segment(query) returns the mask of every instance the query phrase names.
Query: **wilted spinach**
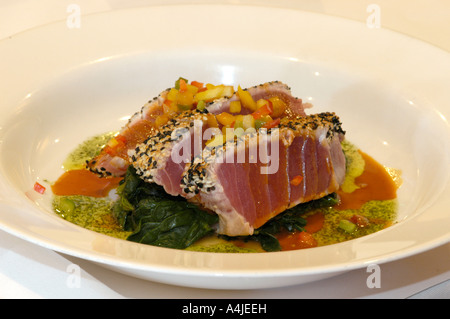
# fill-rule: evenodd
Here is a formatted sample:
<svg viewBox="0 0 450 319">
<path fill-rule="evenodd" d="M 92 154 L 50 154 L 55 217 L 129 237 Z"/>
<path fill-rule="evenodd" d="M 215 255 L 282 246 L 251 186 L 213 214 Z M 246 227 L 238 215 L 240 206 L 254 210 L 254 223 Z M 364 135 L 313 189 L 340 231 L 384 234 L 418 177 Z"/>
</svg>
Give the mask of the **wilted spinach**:
<svg viewBox="0 0 450 319">
<path fill-rule="evenodd" d="M 202 210 L 197 206 L 180 197 L 175 197 L 167 194 L 161 186 L 151 183 L 147 183 L 138 177 L 134 168 L 130 165 L 124 178 L 117 190 L 119 197 L 113 208 L 113 213 L 115 217 L 125 230 L 134 231 L 126 240 L 152 245 L 171 248 L 183 249 L 189 246 L 197 240 L 205 236 L 213 231 L 213 225 L 218 222 L 218 216 L 210 214 Z"/>
</svg>

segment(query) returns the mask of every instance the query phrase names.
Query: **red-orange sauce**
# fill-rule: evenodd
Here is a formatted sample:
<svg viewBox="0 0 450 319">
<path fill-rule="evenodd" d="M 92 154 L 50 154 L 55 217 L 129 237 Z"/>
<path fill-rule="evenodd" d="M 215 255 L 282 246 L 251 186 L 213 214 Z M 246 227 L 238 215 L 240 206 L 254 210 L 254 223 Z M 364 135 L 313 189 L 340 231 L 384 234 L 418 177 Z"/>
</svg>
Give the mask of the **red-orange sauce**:
<svg viewBox="0 0 450 319">
<path fill-rule="evenodd" d="M 360 188 L 351 193 L 346 193 L 341 190 L 337 192 L 340 197 L 340 204 L 334 207 L 339 210 L 350 209 L 360 209 L 363 204 L 371 200 L 386 200 L 395 199 L 396 197 L 397 186 L 394 181 L 385 168 L 371 157 L 363 152 L 359 151 L 365 161 L 365 168 L 363 174 L 355 179 L 355 182 Z"/>
<path fill-rule="evenodd" d="M 309 232 L 304 231 L 300 232 L 301 231 L 296 231 L 292 233 L 287 232 L 283 232 L 276 236 L 280 244 L 282 251 L 302 249 L 317 247 L 317 242 L 312 236 Z"/>
<path fill-rule="evenodd" d="M 52 186 L 52 190 L 55 195 L 65 196 L 74 195 L 82 195 L 96 197 L 104 197 L 108 195 L 109 191 L 117 187 L 122 177 L 101 177 L 97 174 L 85 169 L 81 169 L 79 170 L 70 170 L 61 175 L 57 181 Z"/>
<path fill-rule="evenodd" d="M 306 217 L 307 224 L 306 224 L 304 228 L 306 232 L 310 233 L 314 233 L 318 231 L 323 227 L 325 219 L 324 212 L 320 211 Z"/>
</svg>

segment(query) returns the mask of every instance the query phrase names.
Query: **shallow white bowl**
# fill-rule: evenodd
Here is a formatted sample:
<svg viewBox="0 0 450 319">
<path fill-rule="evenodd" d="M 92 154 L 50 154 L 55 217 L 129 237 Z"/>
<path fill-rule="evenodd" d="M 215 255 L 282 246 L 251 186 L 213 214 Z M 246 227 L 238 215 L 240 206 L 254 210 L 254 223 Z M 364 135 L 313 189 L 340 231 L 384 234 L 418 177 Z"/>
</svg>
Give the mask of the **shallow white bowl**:
<svg viewBox="0 0 450 319">
<path fill-rule="evenodd" d="M 297 11 L 260 7 L 199 5 L 150 7 L 82 17 L 80 29 L 70 29 L 64 21 L 19 34 L 0 43 L 2 84 L 0 90 L 0 228 L 17 236 L 53 250 L 89 260 L 118 271 L 145 279 L 182 286 L 223 289 L 267 288 L 297 284 L 324 278 L 375 263 L 383 263 L 419 253 L 449 241 L 450 173 L 450 94 L 447 89 L 450 82 L 450 54 L 424 43 L 383 29 L 371 29 L 357 22 Z M 48 186 L 47 181 L 53 181 L 62 173 L 61 164 L 67 154 L 86 138 L 111 130 L 117 130 L 148 100 L 171 85 L 180 76 L 206 82 L 249 86 L 278 79 L 291 86 L 293 94 L 316 106 L 309 112 L 334 111 L 340 116 L 349 139 L 386 166 L 402 169 L 403 184 L 398 192 L 400 207 L 397 224 L 375 234 L 340 244 L 306 250 L 255 254 L 217 254 L 182 251 L 136 244 L 88 231 L 63 220 L 53 213 L 50 206 L 50 190 L 43 196 L 31 190 L 36 181 Z"/>
</svg>

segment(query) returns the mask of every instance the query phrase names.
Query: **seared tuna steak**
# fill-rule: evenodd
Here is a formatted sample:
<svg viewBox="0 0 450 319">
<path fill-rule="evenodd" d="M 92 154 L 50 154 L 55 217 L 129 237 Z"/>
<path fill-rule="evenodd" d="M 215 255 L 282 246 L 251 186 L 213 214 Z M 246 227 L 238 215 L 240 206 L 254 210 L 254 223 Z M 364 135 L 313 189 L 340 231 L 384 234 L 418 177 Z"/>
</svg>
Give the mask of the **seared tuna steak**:
<svg viewBox="0 0 450 319">
<path fill-rule="evenodd" d="M 340 121 L 334 113 L 322 113 L 304 117 L 290 118 L 283 118 L 279 127 L 266 132 L 260 131 L 256 133 L 244 135 L 219 147 L 206 147 L 201 154 L 195 158 L 183 174 L 182 185 L 185 196 L 218 214 L 220 219 L 218 233 L 225 234 L 230 236 L 251 235 L 253 231 L 281 212 L 300 203 L 320 198 L 337 190 L 345 177 L 345 159 L 340 143 L 344 136 Z"/>
<path fill-rule="evenodd" d="M 104 175 L 123 176 L 127 168 L 131 163 L 128 153 L 136 148 L 136 146 L 144 141 L 149 137 L 160 135 L 161 128 L 158 124 L 156 120 L 160 115 L 164 115 L 171 89 L 167 89 L 152 100 L 148 102 L 137 112 L 132 116 L 128 122 L 121 130 L 118 135 L 111 140 L 97 157 L 87 162 L 87 168 L 97 173 Z M 251 87 L 244 90 L 252 96 L 255 101 L 259 99 L 274 97 L 281 99 L 287 106 L 284 112 L 277 117 L 284 115 L 305 116 L 304 107 L 301 100 L 291 95 L 290 88 L 284 83 L 278 81 L 274 81 Z M 205 106 L 206 112 L 216 115 L 230 110 L 230 102 L 239 100 L 238 93 L 233 93 L 226 96 L 208 101 Z M 248 114 L 252 112 L 250 109 L 242 108 L 239 114 Z M 174 118 L 179 118 L 179 114 L 175 114 Z"/>
</svg>

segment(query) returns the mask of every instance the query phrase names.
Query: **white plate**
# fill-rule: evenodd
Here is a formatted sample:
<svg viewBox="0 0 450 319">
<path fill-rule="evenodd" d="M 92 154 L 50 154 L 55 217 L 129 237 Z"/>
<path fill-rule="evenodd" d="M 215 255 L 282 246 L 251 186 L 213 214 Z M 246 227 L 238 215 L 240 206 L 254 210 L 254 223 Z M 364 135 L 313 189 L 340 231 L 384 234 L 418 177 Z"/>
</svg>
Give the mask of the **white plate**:
<svg viewBox="0 0 450 319">
<path fill-rule="evenodd" d="M 0 228 L 29 241 L 56 251 L 83 258 L 127 274 L 150 280 L 183 286 L 224 289 L 266 288 L 297 284 L 324 278 L 375 263 L 383 263 L 421 252 L 449 241 L 450 173 L 450 136 L 448 119 L 450 115 L 450 54 L 424 43 L 383 29 L 371 29 L 357 22 L 297 11 L 271 8 L 197 5 L 151 7 L 81 17 L 81 28 L 72 30 L 63 22 L 49 25 L 14 36 L 0 43 L 0 72 L 3 80 L 0 91 Z M 335 111 L 342 119 L 348 138 L 385 165 L 402 169 L 404 182 L 399 191 L 400 210 L 398 224 L 372 235 L 335 245 L 299 251 L 252 254 L 219 254 L 182 251 L 142 245 L 112 238 L 86 230 L 62 220 L 53 213 L 49 204 L 49 191 L 44 197 L 32 191 L 34 183 L 55 180 L 61 172 L 60 165 L 67 154 L 85 138 L 118 128 L 149 99 L 171 85 L 178 76 L 209 82 L 247 86 L 278 79 L 290 85 L 294 94 L 315 105 L 314 111 Z"/>
</svg>

